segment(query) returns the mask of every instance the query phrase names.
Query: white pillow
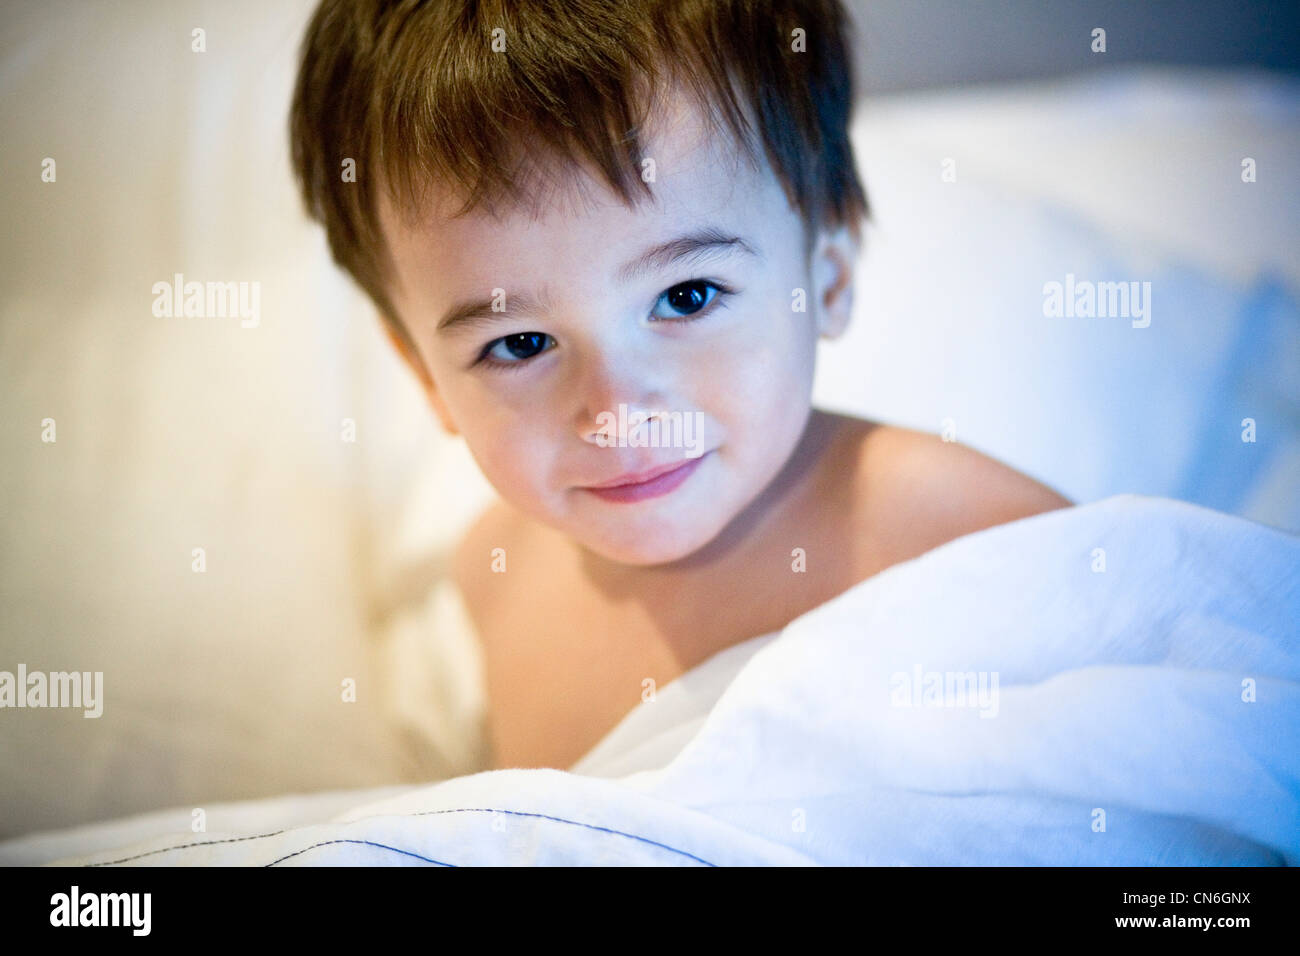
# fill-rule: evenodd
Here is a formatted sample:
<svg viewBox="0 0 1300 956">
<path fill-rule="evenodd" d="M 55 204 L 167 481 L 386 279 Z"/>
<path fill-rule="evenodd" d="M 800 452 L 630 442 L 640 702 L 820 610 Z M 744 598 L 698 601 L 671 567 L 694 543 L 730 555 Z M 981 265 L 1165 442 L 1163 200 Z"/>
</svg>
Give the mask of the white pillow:
<svg viewBox="0 0 1300 956">
<path fill-rule="evenodd" d="M 1300 82 L 1266 75 L 1138 68 L 1045 84 L 905 95 L 867 105 L 853 131 L 876 219 L 864 247 L 854 322 L 843 340 L 822 348 L 815 396 L 829 406 L 934 432 L 954 424 L 957 439 L 992 454 L 1083 502 L 1123 492 L 1171 496 L 1291 529 L 1300 529 L 1300 263 L 1296 256 L 1300 137 Z M 1131 318 L 1046 318 L 1043 286 L 1075 280 L 1151 282 L 1151 324 L 1135 329 Z M 1255 159 L 1258 181 L 1243 183 L 1241 160 Z M 1255 443 L 1241 441 L 1247 417 L 1255 421 Z M 955 182 L 942 178 L 947 159 L 955 161 Z"/>
<path fill-rule="evenodd" d="M 0 500 L 5 501 L 0 670 L 103 671 L 103 716 L 56 709 L 0 711 L 0 837 L 177 805 L 435 779 L 446 763 L 427 743 L 400 732 L 400 704 L 387 699 L 389 630 L 433 585 L 426 575 L 485 498 L 462 447 L 439 436 L 417 388 L 381 334 L 372 307 L 329 260 L 322 231 L 305 219 L 289 174 L 286 118 L 298 44 L 313 2 L 284 5 L 243 2 L 198 8 L 162 2 L 110 7 L 63 2 L 29 6 L 7 20 L 2 71 L 6 95 L 6 144 L 0 202 L 8 213 L 0 310 Z M 239 318 L 155 317 L 153 285 L 178 273 L 189 280 L 260 282 L 260 321 L 246 329 Z M 193 28 L 206 29 L 206 53 L 191 52 Z M 56 182 L 40 181 L 45 156 L 56 160 Z M 55 420 L 55 443 L 41 441 L 45 418 Z M 342 441 L 345 417 L 355 421 L 356 442 Z M 356 681 L 356 703 L 342 700 L 347 679 Z M 205 572 L 193 571 L 195 548 L 204 548 Z"/>
</svg>

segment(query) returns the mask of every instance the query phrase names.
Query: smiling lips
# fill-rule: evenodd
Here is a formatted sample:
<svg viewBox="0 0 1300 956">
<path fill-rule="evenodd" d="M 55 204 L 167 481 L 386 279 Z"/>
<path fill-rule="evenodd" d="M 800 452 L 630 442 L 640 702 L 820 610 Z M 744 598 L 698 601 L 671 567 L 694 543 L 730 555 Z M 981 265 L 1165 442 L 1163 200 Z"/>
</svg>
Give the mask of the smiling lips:
<svg viewBox="0 0 1300 956">
<path fill-rule="evenodd" d="M 615 502 L 634 502 L 664 495 L 679 487 L 695 470 L 706 455 L 683 462 L 667 465 L 635 475 L 622 476 L 608 483 L 596 486 L 587 486 L 583 489 L 605 500 Z"/>
</svg>

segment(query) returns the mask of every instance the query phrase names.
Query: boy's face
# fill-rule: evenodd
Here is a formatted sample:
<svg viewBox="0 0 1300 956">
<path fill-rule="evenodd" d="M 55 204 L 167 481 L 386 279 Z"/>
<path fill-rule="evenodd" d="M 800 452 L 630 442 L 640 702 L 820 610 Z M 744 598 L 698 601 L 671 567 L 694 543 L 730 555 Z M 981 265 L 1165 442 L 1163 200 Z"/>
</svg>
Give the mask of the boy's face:
<svg viewBox="0 0 1300 956">
<path fill-rule="evenodd" d="M 630 208 L 597 181 L 583 177 L 583 193 L 561 189 L 537 215 L 523 209 L 494 216 L 481 208 L 454 219 L 455 197 L 437 197 L 425 227 L 406 228 L 385 204 L 380 215 L 398 278 L 391 296 L 428 372 L 419 371 L 444 426 L 460 433 L 487 478 L 507 502 L 610 560 L 635 565 L 661 564 L 687 556 L 707 544 L 762 491 L 784 466 L 808 422 L 817 336 L 839 334 L 849 314 L 853 246 L 843 231 L 819 237 L 809 262 L 802 221 L 766 163 L 757 171 L 739 157 L 728 137 L 709 132 L 697 110 L 679 98 L 648 138 L 646 155 L 654 159 L 653 199 Z M 656 481 L 618 489 L 595 489 L 679 464 L 685 467 Z M 638 424 L 638 413 L 666 413 L 658 422 Z"/>
</svg>

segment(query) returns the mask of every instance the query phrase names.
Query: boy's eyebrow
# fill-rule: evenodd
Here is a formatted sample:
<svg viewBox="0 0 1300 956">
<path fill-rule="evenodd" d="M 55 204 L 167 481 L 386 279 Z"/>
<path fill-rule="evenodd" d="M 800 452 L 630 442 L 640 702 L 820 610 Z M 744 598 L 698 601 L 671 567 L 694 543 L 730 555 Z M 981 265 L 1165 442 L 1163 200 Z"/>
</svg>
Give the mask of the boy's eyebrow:
<svg viewBox="0 0 1300 956">
<path fill-rule="evenodd" d="M 714 227 L 707 227 L 656 245 L 620 267 L 615 274 L 620 281 L 626 282 L 643 273 L 668 266 L 679 261 L 735 249 L 755 258 L 760 255 L 751 244 L 741 237 L 727 234 Z M 439 332 L 472 328 L 504 318 L 543 311 L 544 302 L 526 293 L 511 294 L 509 313 L 493 306 L 496 302 L 492 296 L 454 305 L 446 311 L 436 327 Z"/>
<path fill-rule="evenodd" d="M 448 309 L 438 323 L 436 329 L 440 332 L 469 330 L 478 326 L 502 319 L 517 317 L 521 314 L 536 313 L 543 310 L 541 301 L 526 293 L 514 293 L 509 295 L 510 308 L 508 312 L 496 307 L 498 301 L 497 297 L 489 296 L 455 305 Z"/>
<path fill-rule="evenodd" d="M 673 239 L 655 246 L 633 260 L 621 266 L 617 273 L 619 281 L 627 281 L 644 272 L 662 268 L 686 258 L 691 258 L 700 254 L 727 250 L 735 248 L 751 256 L 759 256 L 754 248 L 741 237 L 727 234 L 714 227 L 707 227 Z"/>
</svg>

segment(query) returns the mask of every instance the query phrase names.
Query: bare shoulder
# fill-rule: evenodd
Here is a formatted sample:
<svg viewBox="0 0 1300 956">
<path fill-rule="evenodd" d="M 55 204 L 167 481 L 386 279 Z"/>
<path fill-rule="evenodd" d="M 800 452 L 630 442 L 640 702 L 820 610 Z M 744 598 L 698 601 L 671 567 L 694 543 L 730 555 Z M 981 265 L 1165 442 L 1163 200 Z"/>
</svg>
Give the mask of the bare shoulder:
<svg viewBox="0 0 1300 956">
<path fill-rule="evenodd" d="M 900 561 L 972 532 L 1073 505 L 1070 501 L 1046 485 L 973 448 L 923 432 L 894 426 L 865 424 L 852 430 L 857 457 L 857 496 L 872 527 L 884 530 L 905 554 L 899 556 Z"/>
</svg>

